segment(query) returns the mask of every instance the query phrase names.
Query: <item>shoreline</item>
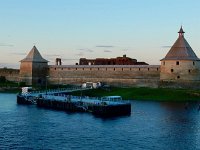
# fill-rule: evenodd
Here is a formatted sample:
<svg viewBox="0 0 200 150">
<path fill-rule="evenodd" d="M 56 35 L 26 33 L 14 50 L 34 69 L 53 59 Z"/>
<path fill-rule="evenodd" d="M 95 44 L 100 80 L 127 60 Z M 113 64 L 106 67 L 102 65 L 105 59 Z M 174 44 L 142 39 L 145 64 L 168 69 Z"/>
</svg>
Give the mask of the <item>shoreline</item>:
<svg viewBox="0 0 200 150">
<path fill-rule="evenodd" d="M 0 93 L 10 93 L 15 94 L 20 92 L 21 90 L 21 88 L 19 87 L 0 87 Z"/>
<path fill-rule="evenodd" d="M 95 89 L 79 92 L 73 92 L 72 95 L 83 96 L 99 97 L 106 96 L 110 96 L 114 95 L 123 96 L 121 97 L 125 100 L 129 100 L 148 101 L 169 102 L 196 102 L 200 101 L 200 90 L 182 89 L 178 89 L 158 88 L 150 88 L 142 87 L 140 88 L 133 87 L 129 88 L 112 88 L 108 90 L 102 89 Z"/>
<path fill-rule="evenodd" d="M 200 100 L 200 90 L 184 89 L 179 89 L 159 88 L 149 88 L 143 87 L 139 88 L 139 87 L 120 88 L 114 87 L 109 87 L 111 88 L 104 89 L 102 88 L 98 89 L 94 89 L 83 91 L 72 92 L 71 95 L 78 96 L 82 96 L 99 97 L 116 95 L 121 96 L 124 100 L 128 100 L 147 101 L 166 102 L 199 102 Z M 18 87 L 0 87 L 0 93 L 11 93 L 16 94 L 20 92 L 22 88 Z"/>
</svg>

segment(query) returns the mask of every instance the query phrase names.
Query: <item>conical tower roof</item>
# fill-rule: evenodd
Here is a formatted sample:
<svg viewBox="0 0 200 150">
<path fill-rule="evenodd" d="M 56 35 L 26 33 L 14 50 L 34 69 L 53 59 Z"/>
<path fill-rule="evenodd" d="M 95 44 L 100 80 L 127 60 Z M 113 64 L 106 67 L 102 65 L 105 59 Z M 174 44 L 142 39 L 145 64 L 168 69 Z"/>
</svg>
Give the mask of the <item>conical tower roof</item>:
<svg viewBox="0 0 200 150">
<path fill-rule="evenodd" d="M 161 61 L 164 60 L 192 60 L 194 61 L 199 60 L 199 59 L 194 52 L 184 37 L 184 33 L 185 33 L 182 28 L 182 25 L 181 27 L 178 33 L 179 33 L 179 37 L 178 38 L 167 54 Z"/>
<path fill-rule="evenodd" d="M 25 57 L 22 61 L 21 59 L 21 62 L 28 62 L 26 61 L 31 62 L 49 62 L 43 58 L 36 47 L 37 46 L 33 46 L 33 47 L 26 57 L 26 59 Z"/>
</svg>

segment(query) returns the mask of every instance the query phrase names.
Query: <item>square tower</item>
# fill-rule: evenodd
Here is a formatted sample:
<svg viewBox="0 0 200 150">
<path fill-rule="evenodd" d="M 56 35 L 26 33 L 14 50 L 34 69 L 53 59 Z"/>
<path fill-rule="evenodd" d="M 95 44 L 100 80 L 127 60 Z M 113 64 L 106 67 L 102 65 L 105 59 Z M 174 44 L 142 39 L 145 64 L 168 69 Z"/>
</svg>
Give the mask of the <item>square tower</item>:
<svg viewBox="0 0 200 150">
<path fill-rule="evenodd" d="M 25 82 L 28 85 L 44 85 L 46 83 L 46 79 L 48 66 L 48 61 L 43 58 L 36 47 L 37 46 L 33 46 L 33 47 L 26 57 L 22 60 L 19 62 L 21 62 L 20 67 L 20 80 L 21 82 Z"/>
</svg>

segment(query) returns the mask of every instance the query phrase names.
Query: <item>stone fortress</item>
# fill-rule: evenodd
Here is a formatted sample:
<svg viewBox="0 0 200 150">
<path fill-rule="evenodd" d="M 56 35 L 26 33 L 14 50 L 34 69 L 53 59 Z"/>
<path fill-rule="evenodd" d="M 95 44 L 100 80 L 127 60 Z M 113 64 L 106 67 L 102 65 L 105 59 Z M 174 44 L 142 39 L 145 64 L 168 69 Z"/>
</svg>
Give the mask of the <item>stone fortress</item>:
<svg viewBox="0 0 200 150">
<path fill-rule="evenodd" d="M 5 76 L 9 80 L 20 82 L 24 82 L 28 85 L 43 85 L 47 82 L 50 84 L 73 84 L 80 85 L 86 82 L 101 82 L 113 86 L 128 87 L 126 86 L 145 87 L 161 87 L 184 88 L 200 88 L 200 59 L 196 55 L 184 37 L 184 32 L 181 26 L 178 38 L 165 57 L 161 61 L 161 65 L 149 65 L 144 62 L 139 62 L 135 59 L 130 58 L 125 55 L 122 57 L 118 57 L 114 59 L 92 59 L 80 58 L 79 64 L 73 65 L 62 65 L 61 58 L 56 58 L 56 65 L 48 65 L 48 61 L 43 58 L 35 46 L 31 50 L 25 58 L 21 60 L 20 70 L 4 69 L 0 69 L 0 76 Z"/>
</svg>

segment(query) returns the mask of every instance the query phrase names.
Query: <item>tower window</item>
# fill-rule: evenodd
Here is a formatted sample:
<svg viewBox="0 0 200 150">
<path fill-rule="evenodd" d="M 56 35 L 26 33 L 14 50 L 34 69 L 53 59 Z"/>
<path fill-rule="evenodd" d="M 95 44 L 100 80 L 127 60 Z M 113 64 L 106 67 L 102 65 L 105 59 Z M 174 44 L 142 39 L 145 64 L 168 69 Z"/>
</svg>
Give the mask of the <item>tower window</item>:
<svg viewBox="0 0 200 150">
<path fill-rule="evenodd" d="M 193 62 L 193 65 L 195 65 L 195 62 Z"/>
<path fill-rule="evenodd" d="M 179 61 L 176 61 L 176 65 L 179 65 Z"/>
<path fill-rule="evenodd" d="M 140 72 L 140 67 L 139 70 Z"/>
<path fill-rule="evenodd" d="M 148 70 L 149 72 L 149 67 Z"/>
<path fill-rule="evenodd" d="M 115 72 L 115 67 L 114 70 Z"/>
<path fill-rule="evenodd" d="M 130 70 L 131 72 L 131 67 Z"/>
<path fill-rule="evenodd" d="M 123 67 L 122 70 L 123 72 Z"/>
<path fill-rule="evenodd" d="M 172 70 L 171 68 L 171 72 L 174 72 L 173 68 Z"/>
<path fill-rule="evenodd" d="M 164 60 L 163 65 L 165 65 L 165 61 Z"/>
<path fill-rule="evenodd" d="M 191 71 L 192 70 L 188 70 L 189 74 Z"/>
<path fill-rule="evenodd" d="M 180 79 L 180 76 L 177 76 L 177 79 Z"/>
</svg>

